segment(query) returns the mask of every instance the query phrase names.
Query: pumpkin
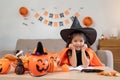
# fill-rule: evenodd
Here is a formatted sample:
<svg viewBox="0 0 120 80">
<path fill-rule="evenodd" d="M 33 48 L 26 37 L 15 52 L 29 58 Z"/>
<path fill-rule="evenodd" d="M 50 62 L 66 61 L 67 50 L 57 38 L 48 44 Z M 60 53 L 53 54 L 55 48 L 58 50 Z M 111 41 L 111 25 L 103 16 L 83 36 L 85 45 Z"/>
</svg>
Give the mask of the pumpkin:
<svg viewBox="0 0 120 80">
<path fill-rule="evenodd" d="M 9 72 L 11 66 L 10 65 L 10 61 L 7 59 L 3 59 L 5 58 L 1 59 L 0 60 L 0 74 L 5 74 Z"/>
<path fill-rule="evenodd" d="M 62 65 L 62 71 L 64 72 L 68 72 L 69 70 L 69 66 L 67 64 L 63 64 L 65 65 Z"/>
<path fill-rule="evenodd" d="M 28 9 L 26 7 L 22 7 L 19 9 L 19 13 L 23 16 L 26 17 L 28 14 Z"/>
<path fill-rule="evenodd" d="M 48 60 L 48 56 L 46 55 L 39 55 L 41 56 L 35 55 L 31 55 L 29 59 L 29 68 L 31 75 L 36 76 L 40 76 L 44 75 L 48 73 L 49 64 Z"/>
<path fill-rule="evenodd" d="M 58 53 L 48 53 L 49 59 L 49 67 L 48 71 L 50 72 L 54 72 L 58 71 L 58 67 L 60 62 L 60 58 Z"/>
<path fill-rule="evenodd" d="M 83 24 L 88 27 L 92 25 L 93 21 L 91 17 L 88 16 L 83 19 Z"/>
</svg>

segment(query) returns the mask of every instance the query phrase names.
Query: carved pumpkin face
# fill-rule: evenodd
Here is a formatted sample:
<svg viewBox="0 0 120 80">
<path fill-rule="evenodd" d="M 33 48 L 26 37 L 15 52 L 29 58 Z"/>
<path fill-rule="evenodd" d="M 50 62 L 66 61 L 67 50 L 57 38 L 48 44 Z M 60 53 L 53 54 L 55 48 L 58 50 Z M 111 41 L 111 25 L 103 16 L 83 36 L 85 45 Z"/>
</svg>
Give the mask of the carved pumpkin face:
<svg viewBox="0 0 120 80">
<path fill-rule="evenodd" d="M 47 60 L 47 55 L 35 56 L 37 55 L 31 55 L 31 57 L 29 59 L 29 69 L 32 75 L 35 76 L 41 76 L 47 74 L 48 69 L 49 65 L 48 58 Z"/>
<path fill-rule="evenodd" d="M 57 53 L 49 53 L 49 67 L 48 71 L 50 72 L 54 72 L 58 70 L 58 68 L 60 61 L 59 54 Z"/>
<path fill-rule="evenodd" d="M 0 59 L 0 74 L 5 74 L 9 72 L 10 68 L 10 61 L 7 59 Z"/>
</svg>

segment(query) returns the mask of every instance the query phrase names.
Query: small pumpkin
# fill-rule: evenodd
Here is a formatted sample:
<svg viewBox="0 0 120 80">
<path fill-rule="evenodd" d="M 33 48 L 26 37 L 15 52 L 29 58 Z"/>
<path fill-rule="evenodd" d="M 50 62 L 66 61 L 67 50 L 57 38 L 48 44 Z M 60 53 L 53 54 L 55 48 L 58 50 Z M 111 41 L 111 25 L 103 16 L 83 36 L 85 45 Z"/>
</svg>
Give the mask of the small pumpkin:
<svg viewBox="0 0 120 80">
<path fill-rule="evenodd" d="M 58 53 L 48 53 L 49 59 L 49 67 L 48 71 L 50 72 L 54 72 L 58 71 L 58 67 L 60 62 L 60 58 Z"/>
<path fill-rule="evenodd" d="M 0 59 L 0 74 L 4 74 L 8 73 L 11 67 L 10 65 L 10 61 L 7 59 L 6 59 L 2 58 L 4 59 Z"/>
<path fill-rule="evenodd" d="M 68 72 L 69 70 L 69 66 L 67 64 L 63 64 L 65 65 L 62 65 L 62 71 L 64 72 Z"/>
<path fill-rule="evenodd" d="M 26 7 L 22 7 L 19 9 L 19 13 L 23 16 L 26 17 L 28 14 L 28 9 Z"/>
<path fill-rule="evenodd" d="M 83 24 L 88 27 L 92 25 L 93 23 L 93 21 L 91 17 L 88 16 L 83 19 Z"/>
</svg>

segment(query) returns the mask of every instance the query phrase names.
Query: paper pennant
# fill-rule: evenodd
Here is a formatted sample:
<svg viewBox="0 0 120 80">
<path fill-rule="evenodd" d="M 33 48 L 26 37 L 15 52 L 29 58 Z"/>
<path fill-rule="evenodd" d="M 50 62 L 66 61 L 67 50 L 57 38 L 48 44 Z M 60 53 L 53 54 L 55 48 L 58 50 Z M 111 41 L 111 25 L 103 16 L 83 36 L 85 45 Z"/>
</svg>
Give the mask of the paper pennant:
<svg viewBox="0 0 120 80">
<path fill-rule="evenodd" d="M 54 22 L 54 27 L 57 27 L 58 26 L 58 22 Z"/>
<path fill-rule="evenodd" d="M 51 12 L 49 15 L 49 18 L 53 18 L 53 14 Z"/>
<path fill-rule="evenodd" d="M 42 14 L 45 16 L 48 16 L 48 13 L 50 12 L 46 11 Z"/>
<path fill-rule="evenodd" d="M 64 13 L 60 13 L 60 18 L 64 17 Z"/>
<path fill-rule="evenodd" d="M 48 25 L 51 26 L 52 26 L 53 21 L 52 23 L 52 21 L 49 21 Z"/>
<path fill-rule="evenodd" d="M 54 18 L 56 19 L 59 18 L 59 14 L 54 14 Z"/>
<path fill-rule="evenodd" d="M 61 22 L 63 21 L 59 22 L 59 26 L 63 26 L 63 22 Z"/>
<path fill-rule="evenodd" d="M 39 19 L 41 22 L 43 19 L 43 17 L 41 15 Z"/>
<path fill-rule="evenodd" d="M 64 13 L 67 17 L 70 13 L 67 9 Z"/>
<path fill-rule="evenodd" d="M 69 18 L 73 21 L 74 21 L 74 18 L 76 17 L 73 16 Z"/>
<path fill-rule="evenodd" d="M 67 19 L 64 21 L 67 26 L 70 22 L 69 19 Z"/>
<path fill-rule="evenodd" d="M 75 14 L 76 17 L 79 17 L 80 15 L 77 11 Z"/>
<path fill-rule="evenodd" d="M 45 19 L 43 22 L 44 24 L 48 24 L 48 20 Z"/>
<path fill-rule="evenodd" d="M 34 17 L 37 18 L 41 15 L 37 14 L 39 13 L 35 13 Z"/>
</svg>

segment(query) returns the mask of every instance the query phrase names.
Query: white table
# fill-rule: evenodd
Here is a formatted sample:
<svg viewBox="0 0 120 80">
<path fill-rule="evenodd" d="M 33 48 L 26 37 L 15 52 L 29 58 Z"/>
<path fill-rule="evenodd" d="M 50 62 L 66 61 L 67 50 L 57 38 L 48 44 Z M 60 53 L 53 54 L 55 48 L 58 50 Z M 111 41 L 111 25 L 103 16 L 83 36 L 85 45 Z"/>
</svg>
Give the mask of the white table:
<svg viewBox="0 0 120 80">
<path fill-rule="evenodd" d="M 49 73 L 43 76 L 39 77 L 34 77 L 27 73 L 23 75 L 16 75 L 15 73 L 11 72 L 7 74 L 3 75 L 0 75 L 0 80 L 120 80 L 120 77 L 115 77 L 105 76 L 99 75 L 96 73 L 86 73 L 78 71 L 74 71 L 64 72 L 58 71 L 60 72 Z M 107 67 L 100 67 L 98 68 L 104 69 L 104 70 L 109 72 L 110 71 L 115 71 Z"/>
</svg>

